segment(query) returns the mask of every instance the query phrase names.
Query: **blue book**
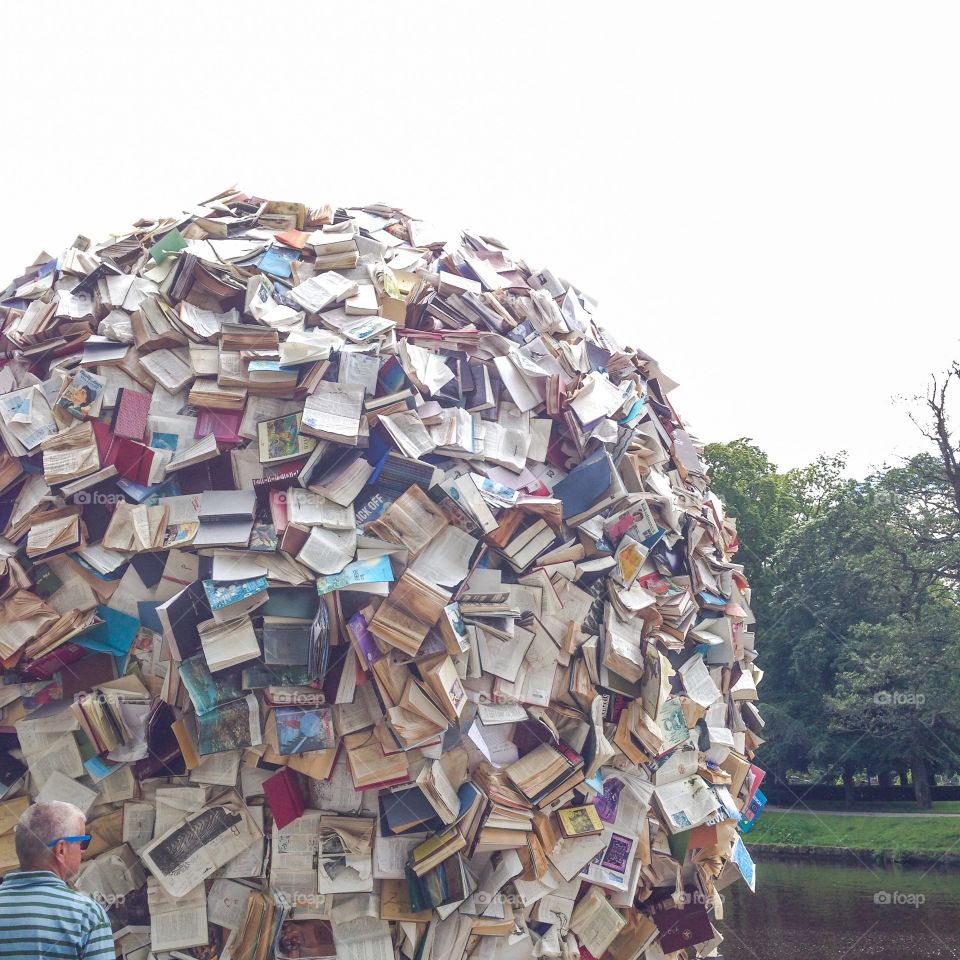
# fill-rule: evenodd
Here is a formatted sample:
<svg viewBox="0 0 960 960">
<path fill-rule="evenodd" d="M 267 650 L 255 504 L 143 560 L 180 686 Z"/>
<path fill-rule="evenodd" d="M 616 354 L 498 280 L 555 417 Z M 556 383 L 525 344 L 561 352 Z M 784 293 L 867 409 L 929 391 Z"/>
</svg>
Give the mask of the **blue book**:
<svg viewBox="0 0 960 960">
<path fill-rule="evenodd" d="M 367 486 L 356 502 L 355 513 L 357 525 L 361 526 L 379 518 L 387 508 L 396 498 L 390 494 L 386 494 L 380 491 L 371 491 Z"/>
<path fill-rule="evenodd" d="M 268 586 L 266 576 L 241 581 L 231 582 L 220 582 L 213 580 L 204 580 L 203 585 L 211 611 L 215 612 L 243 601 L 252 596 L 266 591 Z"/>
<path fill-rule="evenodd" d="M 739 822 L 740 831 L 745 834 L 750 832 L 767 802 L 765 795 L 758 789 L 754 795 L 743 814 Z"/>
<path fill-rule="evenodd" d="M 741 837 L 737 837 L 732 852 L 732 859 L 744 880 L 751 891 L 755 891 L 755 865 Z"/>
<path fill-rule="evenodd" d="M 351 563 L 338 573 L 330 575 L 322 575 L 317 577 L 316 588 L 319 596 L 338 590 L 349 589 L 361 584 L 393 582 L 394 576 L 389 556 L 362 559 Z"/>
<path fill-rule="evenodd" d="M 271 246 L 264 253 L 258 262 L 258 266 L 262 272 L 282 278 L 290 278 L 292 274 L 291 262 L 299 259 L 299 251 L 290 248 Z"/>
<path fill-rule="evenodd" d="M 588 515 L 594 507 L 600 505 L 608 495 L 615 480 L 615 470 L 609 456 L 605 450 L 601 447 L 585 459 L 554 486 L 553 496 L 561 500 L 563 507 L 563 519 L 568 522 L 584 514 Z"/>
<path fill-rule="evenodd" d="M 215 677 L 210 671 L 203 653 L 199 653 L 183 661 L 179 669 L 180 676 L 198 716 L 210 712 L 219 706 L 241 698 L 244 694 L 241 688 L 242 675 L 239 670 L 228 670 L 219 672 Z"/>
<path fill-rule="evenodd" d="M 137 601 L 139 621 L 141 625 L 157 633 L 163 634 L 163 626 L 156 611 L 163 601 Z"/>
<path fill-rule="evenodd" d="M 97 615 L 102 622 L 84 634 L 75 638 L 74 642 L 87 649 L 110 654 L 118 658 L 125 658 L 128 654 L 139 626 L 137 618 L 101 604 L 97 609 Z"/>
</svg>

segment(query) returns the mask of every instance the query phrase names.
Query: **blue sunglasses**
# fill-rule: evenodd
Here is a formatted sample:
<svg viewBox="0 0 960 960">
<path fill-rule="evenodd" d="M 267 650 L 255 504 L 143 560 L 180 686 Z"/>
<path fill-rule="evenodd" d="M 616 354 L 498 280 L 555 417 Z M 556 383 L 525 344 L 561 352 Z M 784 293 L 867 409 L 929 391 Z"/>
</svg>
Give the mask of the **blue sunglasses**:
<svg viewBox="0 0 960 960">
<path fill-rule="evenodd" d="M 70 836 L 60 837 L 48 842 L 47 846 L 51 848 L 61 840 L 68 843 L 77 842 L 81 844 L 81 850 L 86 850 L 88 847 L 92 839 L 92 835 L 83 835 L 81 836 Z"/>
</svg>

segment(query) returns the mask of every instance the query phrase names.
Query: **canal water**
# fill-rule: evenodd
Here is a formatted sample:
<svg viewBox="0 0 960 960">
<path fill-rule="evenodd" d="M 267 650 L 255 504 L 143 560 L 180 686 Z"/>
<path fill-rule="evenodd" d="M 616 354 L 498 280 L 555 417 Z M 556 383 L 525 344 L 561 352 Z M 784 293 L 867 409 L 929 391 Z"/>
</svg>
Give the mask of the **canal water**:
<svg viewBox="0 0 960 960">
<path fill-rule="evenodd" d="M 871 864 L 832 864 L 765 860 L 757 862 L 757 890 L 754 894 L 741 882 L 723 890 L 725 920 L 718 925 L 725 939 L 720 951 L 724 960 L 926 960 L 960 960 L 960 871 L 934 867 L 884 867 Z"/>
</svg>

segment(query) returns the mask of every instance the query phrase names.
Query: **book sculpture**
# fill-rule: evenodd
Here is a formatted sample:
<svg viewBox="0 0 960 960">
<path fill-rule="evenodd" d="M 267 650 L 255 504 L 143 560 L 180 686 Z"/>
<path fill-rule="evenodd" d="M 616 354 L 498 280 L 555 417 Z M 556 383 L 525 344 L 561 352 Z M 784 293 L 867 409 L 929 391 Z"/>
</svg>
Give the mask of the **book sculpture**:
<svg viewBox="0 0 960 960">
<path fill-rule="evenodd" d="M 99 245 L 81 236 L 58 256 L 43 254 L 0 295 L 5 360 L 0 371 L 0 659 L 0 870 L 16 867 L 12 828 L 30 800 L 66 799 L 86 811 L 92 837 L 77 885 L 106 905 L 124 956 L 356 958 L 703 957 L 718 950 L 719 891 L 739 879 L 753 887 L 754 867 L 741 838 L 763 801 L 753 754 L 762 741 L 749 586 L 736 559 L 736 524 L 710 489 L 699 445 L 669 401 L 674 384 L 648 354 L 620 344 L 598 324 L 595 301 L 567 280 L 531 267 L 492 236 L 445 233 L 390 206 L 309 207 L 227 191 L 177 218 L 145 221 Z"/>
</svg>

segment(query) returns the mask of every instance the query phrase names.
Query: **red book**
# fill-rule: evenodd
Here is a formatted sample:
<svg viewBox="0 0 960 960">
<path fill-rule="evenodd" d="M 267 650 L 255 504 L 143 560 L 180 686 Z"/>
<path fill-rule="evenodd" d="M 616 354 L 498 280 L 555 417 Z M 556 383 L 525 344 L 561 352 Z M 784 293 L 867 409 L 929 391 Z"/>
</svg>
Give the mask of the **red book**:
<svg viewBox="0 0 960 960">
<path fill-rule="evenodd" d="M 113 420 L 113 433 L 118 436 L 142 442 L 146 431 L 148 418 L 152 400 L 151 394 L 126 388 L 122 388 L 118 391 Z"/>
<path fill-rule="evenodd" d="M 712 846 L 718 842 L 718 835 L 716 825 L 711 825 L 703 824 L 693 828 L 689 834 L 689 841 L 688 845 L 690 849 L 703 849 L 701 848 Z"/>
<path fill-rule="evenodd" d="M 753 798 L 766 775 L 766 772 L 755 765 L 751 764 L 749 773 L 750 779 L 746 803 L 748 804 Z"/>
<path fill-rule="evenodd" d="M 100 461 L 102 466 L 108 466 L 108 457 L 110 449 L 114 436 L 110 424 L 105 421 L 99 420 L 92 420 L 91 422 L 98 450 Z"/>
<path fill-rule="evenodd" d="M 662 951 L 669 954 L 713 939 L 713 932 L 705 905 L 701 903 L 685 903 L 680 907 L 675 907 L 672 900 L 657 903 L 652 909 L 652 917 L 660 933 L 659 946 Z"/>
<path fill-rule="evenodd" d="M 277 827 L 281 829 L 296 820 L 303 815 L 305 808 L 304 796 L 295 772 L 285 766 L 262 783 L 266 800 Z"/>
<path fill-rule="evenodd" d="M 124 437 L 114 437 L 107 456 L 102 462 L 104 466 L 115 465 L 119 475 L 143 486 L 149 486 L 149 478 L 154 454 L 154 450 L 146 445 Z"/>
<path fill-rule="evenodd" d="M 275 239 L 279 242 L 294 249 L 303 249 L 308 241 L 309 233 L 294 229 L 289 229 L 275 235 Z"/>
<path fill-rule="evenodd" d="M 20 665 L 20 671 L 35 679 L 49 679 L 59 670 L 86 657 L 90 651 L 71 641 L 38 658 Z"/>
</svg>

